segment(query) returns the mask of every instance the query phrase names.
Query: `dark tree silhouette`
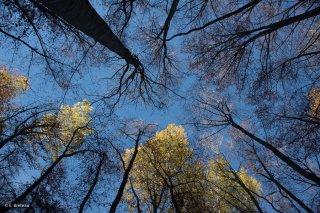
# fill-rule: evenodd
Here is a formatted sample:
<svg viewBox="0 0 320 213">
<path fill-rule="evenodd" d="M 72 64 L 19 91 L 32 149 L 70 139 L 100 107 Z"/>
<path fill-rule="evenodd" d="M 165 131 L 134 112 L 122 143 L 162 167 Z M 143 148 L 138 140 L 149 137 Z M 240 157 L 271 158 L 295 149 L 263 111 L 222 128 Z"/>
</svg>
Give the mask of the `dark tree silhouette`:
<svg viewBox="0 0 320 213">
<path fill-rule="evenodd" d="M 221 149 L 208 151 L 212 157 L 223 154 L 231 163 L 226 162 L 228 170 L 222 175 L 232 185 L 231 189 L 218 184 L 212 194 L 222 193 L 221 201 L 236 211 L 243 212 L 253 209 L 258 212 L 272 210 L 278 212 L 320 212 L 319 198 L 320 176 L 320 72 L 320 5 L 318 0 L 163 0 L 116 0 L 104 1 L 74 0 L 2 0 L 0 4 L 0 42 L 4 56 L 25 65 L 27 78 L 20 78 L 13 73 L 9 76 L 5 66 L 0 65 L 0 199 L 9 204 L 28 202 L 32 205 L 25 211 L 62 211 L 69 209 L 84 212 L 90 208 L 100 208 L 112 212 L 125 208 L 122 204 L 127 189 L 132 192 L 129 206 L 138 212 L 170 210 L 177 212 L 210 212 L 208 195 L 209 181 L 205 178 L 192 180 L 197 183 L 180 183 L 175 186 L 176 179 L 163 173 L 157 166 L 161 164 L 161 160 L 152 163 L 163 184 L 158 184 L 159 189 L 147 187 L 149 195 L 148 205 L 132 175 L 139 155 L 138 147 L 154 136 L 154 130 L 138 122 L 121 121 L 132 108 L 137 106 L 161 108 L 178 104 L 175 110 L 183 110 L 183 103 L 188 110 L 182 114 L 195 129 L 195 136 L 200 135 L 200 141 L 194 137 L 190 141 L 197 148 L 202 146 L 204 141 L 211 144 L 217 142 L 219 133 L 223 135 Z M 48 76 L 53 78 L 54 94 L 62 90 L 61 100 L 50 100 L 51 104 L 43 103 L 28 93 L 42 93 L 27 83 L 29 77 L 46 87 L 51 86 Z M 95 109 L 84 115 L 78 106 L 77 119 L 67 112 L 73 108 L 67 105 L 63 114 L 61 104 L 81 98 L 90 100 Z M 252 190 L 233 166 L 233 162 L 242 166 L 262 184 L 263 193 Z M 40 173 L 28 182 L 17 180 L 23 171 L 36 171 Z M 72 133 L 65 130 L 86 119 L 92 118 L 85 128 Z M 200 148 L 194 150 L 203 166 L 208 161 Z M 134 152 L 128 162 L 124 162 L 123 153 L 131 147 Z M 39 77 L 31 69 L 36 65 L 44 75 Z M 33 99 L 31 105 L 26 105 L 22 97 Z M 246 200 L 241 199 L 233 190 L 239 189 Z M 80 168 L 71 168 L 70 163 L 78 164 Z M 70 190 L 74 191 L 71 197 L 65 195 Z M 13 211 L 11 207 L 0 211 Z M 21 103 L 14 98 L 21 96 Z M 107 186 L 111 189 L 100 189 Z"/>
</svg>

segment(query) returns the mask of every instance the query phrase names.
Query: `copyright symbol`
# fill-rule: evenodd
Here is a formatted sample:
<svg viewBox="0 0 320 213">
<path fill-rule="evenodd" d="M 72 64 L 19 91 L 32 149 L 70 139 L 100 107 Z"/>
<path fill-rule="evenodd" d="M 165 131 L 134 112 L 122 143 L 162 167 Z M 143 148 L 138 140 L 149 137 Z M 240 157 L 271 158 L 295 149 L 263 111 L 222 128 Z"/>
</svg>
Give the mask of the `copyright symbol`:
<svg viewBox="0 0 320 213">
<path fill-rule="evenodd" d="M 8 204 L 3 205 L 6 207 L 7 207 L 10 205 Z"/>
</svg>

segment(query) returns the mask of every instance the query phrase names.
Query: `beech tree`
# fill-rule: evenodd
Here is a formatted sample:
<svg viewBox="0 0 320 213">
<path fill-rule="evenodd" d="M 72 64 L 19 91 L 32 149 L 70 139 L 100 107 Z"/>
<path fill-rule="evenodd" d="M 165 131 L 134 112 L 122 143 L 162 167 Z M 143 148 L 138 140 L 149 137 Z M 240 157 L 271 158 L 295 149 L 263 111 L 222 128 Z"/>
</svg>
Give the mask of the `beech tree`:
<svg viewBox="0 0 320 213">
<path fill-rule="evenodd" d="M 28 89 L 28 87 L 27 78 L 18 74 L 13 74 L 15 73 L 10 74 L 8 70 L 4 67 L 5 68 L 0 70 L 1 79 L 0 84 L 0 96 L 1 100 L 0 101 L 1 105 L 6 104 L 18 94 L 23 92 Z M 0 110 L 3 111 L 3 105 Z"/>
<path fill-rule="evenodd" d="M 91 134 L 91 130 L 88 126 L 91 120 L 91 119 L 88 113 L 92 110 L 92 108 L 87 100 L 83 100 L 83 103 L 78 102 L 72 107 L 68 106 L 62 106 L 57 115 L 51 114 L 46 114 L 42 116 L 40 123 L 45 124 L 40 130 L 40 138 L 43 132 L 45 136 L 40 139 L 46 141 L 45 144 L 47 150 L 52 153 L 53 157 L 55 157 L 62 153 L 65 147 L 68 146 L 72 149 L 76 149 L 76 148 L 81 146 L 84 141 L 84 136 Z M 72 137 L 72 144 L 68 144 Z"/>
<path fill-rule="evenodd" d="M 124 207 L 121 201 L 125 201 L 130 210 L 142 211 L 212 212 L 219 208 L 223 211 L 319 212 L 320 167 L 319 154 L 320 93 L 319 76 L 319 36 L 320 6 L 317 0 L 292 1 L 276 0 L 163 0 L 120 0 L 100 1 L 78 0 L 2 0 L 0 4 L 0 38 L 4 63 L 8 63 L 8 67 L 23 64 L 25 72 L 19 74 L 1 66 L 0 71 L 0 198 L 9 204 L 24 201 L 36 208 L 55 211 L 76 209 L 81 212 L 91 208 L 102 208 L 114 212 Z M 127 122 L 135 131 L 118 127 L 131 109 L 142 106 L 143 117 L 150 108 L 154 113 L 160 108 L 183 111 L 183 116 L 195 128 L 189 130 L 192 140 L 188 141 L 183 129 L 172 125 L 152 137 L 150 129 Z M 40 94 L 44 91 L 34 91 L 30 77 L 48 89 L 51 82 L 57 83 L 52 91 L 55 95 L 62 88 L 62 97 L 39 104 L 39 100 L 31 96 L 23 96 L 23 92 Z M 201 147 L 204 140 L 214 146 L 218 146 L 217 153 L 208 152 L 214 159 L 208 160 L 199 152 L 189 147 Z M 20 184 L 15 183 L 21 171 L 39 172 L 33 178 Z M 16 97 L 27 97 L 34 104 L 18 106 Z M 72 188 L 75 202 L 70 201 L 63 187 Z M 80 189 L 69 183 L 72 175 L 79 179 Z M 80 163 L 79 171 L 72 171 L 70 161 Z M 111 191 L 101 189 L 116 184 Z M 167 119 L 155 118 L 161 123 Z M 37 66 L 38 73 L 31 70 Z M 146 119 L 153 119 L 153 114 Z"/>
<path fill-rule="evenodd" d="M 2 68 L 4 69 L 0 69 L 0 119 L 1 123 L 0 128 L 0 133 L 2 134 L 5 127 L 5 122 L 6 118 L 5 117 L 4 112 L 9 110 L 13 106 L 10 106 L 10 102 L 17 94 L 22 93 L 26 90 L 28 89 L 28 87 L 27 78 L 18 74 L 10 73 L 6 67 Z M 3 146 L 1 143 L 0 148 Z"/>
<path fill-rule="evenodd" d="M 317 204 L 307 202 L 303 199 L 307 194 L 315 199 L 318 195 L 308 192 L 299 192 L 299 186 L 306 189 L 317 188 L 319 184 L 319 169 L 317 165 L 318 154 L 314 140 L 317 136 L 318 129 L 317 122 L 317 118 L 314 113 L 317 108 L 315 101 L 317 90 L 313 89 L 310 93 L 306 94 L 305 99 L 309 100 L 309 106 L 305 110 L 304 114 L 294 117 L 285 117 L 280 120 L 276 114 L 277 119 L 268 114 L 270 117 L 261 116 L 259 122 L 267 126 L 260 127 L 263 131 L 257 129 L 259 123 L 255 124 L 253 118 L 241 123 L 239 119 L 241 115 L 235 113 L 226 101 L 211 93 L 206 92 L 195 107 L 193 112 L 199 112 L 194 114 L 198 120 L 194 123 L 196 127 L 203 130 L 216 132 L 225 128 L 229 127 L 230 134 L 234 141 L 234 145 L 246 155 L 242 156 L 247 163 L 247 165 L 269 184 L 271 196 L 265 198 L 275 211 L 287 211 L 285 208 L 291 208 L 288 211 L 296 211 L 301 208 L 308 212 L 313 212 L 313 209 L 318 209 Z M 272 131 L 275 127 L 279 128 L 279 131 Z M 276 125 L 270 127 L 266 125 Z M 299 142 L 302 140 L 303 144 Z M 275 120 L 269 120 L 270 118 Z"/>
<path fill-rule="evenodd" d="M 135 159 L 135 163 L 130 176 L 130 182 L 127 183 L 126 193 L 124 198 L 128 205 L 128 210 L 132 211 L 145 212 L 213 212 L 217 209 L 224 212 L 229 212 L 236 209 L 243 211 L 262 211 L 259 205 L 258 196 L 262 196 L 261 186 L 255 179 L 251 177 L 242 169 L 238 172 L 232 169 L 225 159 L 220 157 L 206 165 L 206 163 L 196 159 L 187 139 L 183 127 L 170 124 L 167 128 L 157 133 L 144 144 L 139 146 L 137 155 Z M 128 162 L 135 150 L 126 150 L 124 157 L 125 162 Z"/>
<path fill-rule="evenodd" d="M 194 58 L 190 62 L 191 68 L 199 71 L 199 77 L 209 84 L 213 82 L 220 88 L 226 88 L 232 84 L 249 95 L 251 101 L 259 102 L 259 96 L 270 100 L 278 95 L 275 89 L 275 83 L 280 82 L 284 83 L 282 89 L 287 92 L 291 90 L 285 82 L 292 81 L 296 82 L 305 77 L 314 82 L 318 75 L 309 74 L 318 64 L 318 33 L 317 26 L 320 10 L 317 1 L 294 1 L 289 3 L 281 0 L 264 2 L 260 0 L 248 1 L 202 1 L 198 2 L 190 1 L 137 1 L 131 2 L 116 0 L 101 5 L 106 10 L 105 19 L 101 18 L 88 0 L 76 1 L 72 0 L 64 1 L 21 1 L 6 0 L 3 4 L 4 9 L 9 15 L 2 19 L 12 22 L 17 20 L 11 14 L 18 14 L 18 20 L 22 23 L 16 30 L 6 25 L 0 29 L 3 35 L 26 46 L 34 52 L 44 58 L 50 70 L 57 77 L 62 70 L 53 66 L 68 67 L 49 53 L 41 31 L 41 24 L 55 29 L 55 33 L 51 33 L 53 41 L 57 39 L 58 34 L 57 30 L 65 36 L 64 42 L 57 42 L 57 45 L 70 44 L 67 37 L 71 36 L 83 44 L 83 51 L 90 50 L 93 44 L 88 37 L 119 56 L 125 63 L 119 70 L 115 68 L 113 79 L 119 83 L 104 98 L 128 94 L 139 95 L 143 100 L 152 99 L 153 94 L 159 95 L 156 89 L 156 85 L 161 85 L 165 88 L 175 81 L 177 61 L 175 40 L 180 39 L 184 44 L 180 47 Z M 31 32 L 40 43 L 40 51 L 21 38 L 26 37 L 26 32 Z M 138 45 L 145 50 L 138 54 L 133 53 L 130 37 L 142 38 Z M 307 66 L 306 61 L 313 66 Z M 137 15 L 143 11 L 142 16 Z M 88 54 L 83 54 L 84 59 Z"/>
</svg>

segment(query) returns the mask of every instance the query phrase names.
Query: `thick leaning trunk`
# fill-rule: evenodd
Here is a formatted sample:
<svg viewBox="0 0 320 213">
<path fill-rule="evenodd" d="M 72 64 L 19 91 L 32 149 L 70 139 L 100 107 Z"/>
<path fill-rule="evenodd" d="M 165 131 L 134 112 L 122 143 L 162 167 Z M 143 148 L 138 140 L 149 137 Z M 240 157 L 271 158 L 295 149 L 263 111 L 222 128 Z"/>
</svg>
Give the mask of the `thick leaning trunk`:
<svg viewBox="0 0 320 213">
<path fill-rule="evenodd" d="M 101 44 L 124 59 L 127 63 L 132 64 L 136 67 L 139 67 L 141 64 L 138 59 L 134 56 L 132 54 L 113 32 L 106 22 L 102 19 L 89 2 L 88 0 L 38 0 L 45 8 L 53 14 L 61 18 L 69 24 L 81 31 Z"/>
</svg>

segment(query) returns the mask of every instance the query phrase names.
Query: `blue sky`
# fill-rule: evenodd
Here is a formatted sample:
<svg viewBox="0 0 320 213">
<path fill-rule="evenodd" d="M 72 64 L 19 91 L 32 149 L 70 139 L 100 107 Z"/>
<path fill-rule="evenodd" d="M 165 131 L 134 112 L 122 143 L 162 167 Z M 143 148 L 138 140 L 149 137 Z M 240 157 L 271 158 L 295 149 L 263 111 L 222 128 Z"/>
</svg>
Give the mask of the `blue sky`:
<svg viewBox="0 0 320 213">
<path fill-rule="evenodd" d="M 93 96 L 88 96 L 87 93 L 91 95 L 97 95 L 105 93 L 108 87 L 108 82 L 102 79 L 108 76 L 109 67 L 102 66 L 96 67 L 92 67 L 80 69 L 81 75 L 75 74 L 72 81 L 74 84 L 72 88 L 66 92 L 65 90 L 60 88 L 54 81 L 50 73 L 45 73 L 45 67 L 42 63 L 44 62 L 29 63 L 29 50 L 22 46 L 19 51 L 15 52 L 3 46 L 0 52 L 0 64 L 7 65 L 9 69 L 16 69 L 20 74 L 29 76 L 30 80 L 30 90 L 16 98 L 15 103 L 19 105 L 48 103 L 52 103 L 58 106 L 70 104 L 70 105 L 88 98 L 91 102 L 95 100 Z M 148 123 L 154 123 L 159 125 L 159 130 L 165 128 L 168 124 L 173 123 L 178 125 L 186 122 L 190 115 L 185 110 L 185 105 L 189 100 L 190 97 L 184 97 L 187 99 L 176 97 L 167 103 L 168 108 L 160 110 L 148 105 L 140 104 L 136 105 L 127 103 L 118 106 L 116 113 L 120 118 L 125 118 L 143 120 Z M 232 94 L 232 101 L 235 107 L 241 109 L 240 113 L 246 115 L 244 118 L 248 118 L 253 109 L 244 104 L 244 102 L 240 100 L 236 89 L 229 89 L 228 93 Z M 190 88 L 195 81 L 193 77 L 188 76 L 182 83 L 179 93 L 189 95 L 191 90 Z M 37 171 L 24 171 L 18 179 L 21 181 L 29 181 L 30 177 L 39 175 Z M 180 59 L 181 63 L 179 69 L 187 71 L 188 56 L 181 54 Z M 232 139 L 222 133 L 218 138 L 224 144 Z M 189 138 L 196 139 L 191 128 L 186 127 Z M 236 169 L 239 164 L 235 158 L 232 163 Z M 227 147 L 223 146 L 221 151 L 228 153 Z M 132 49 L 138 50 L 137 46 L 133 46 Z M 179 41 L 174 41 L 177 46 Z M 98 107 L 99 103 L 93 106 Z M 71 163 L 74 161 L 67 161 Z"/>
</svg>

